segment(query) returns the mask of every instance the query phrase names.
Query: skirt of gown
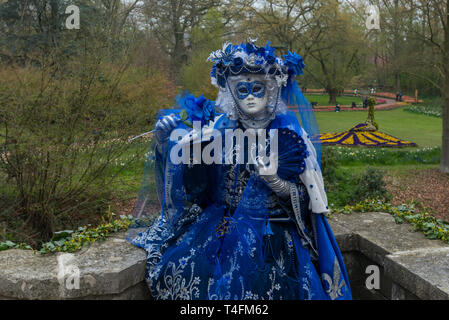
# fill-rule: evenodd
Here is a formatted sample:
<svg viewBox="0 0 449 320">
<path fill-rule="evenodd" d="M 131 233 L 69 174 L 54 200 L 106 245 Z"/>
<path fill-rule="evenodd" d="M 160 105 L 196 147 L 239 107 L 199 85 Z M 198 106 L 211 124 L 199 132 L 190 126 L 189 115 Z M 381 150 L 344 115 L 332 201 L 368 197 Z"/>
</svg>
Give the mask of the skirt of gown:
<svg viewBox="0 0 449 320">
<path fill-rule="evenodd" d="M 159 218 L 145 231 L 140 233 L 131 242 L 137 246 L 145 249 L 147 253 L 147 265 L 146 280 L 154 299 L 244 300 L 249 299 L 266 300 L 296 299 L 300 300 L 317 299 L 321 300 L 334 299 L 352 299 L 346 273 L 336 242 L 324 216 L 316 214 L 318 234 L 326 244 L 326 250 L 331 251 L 333 256 L 324 269 L 320 265 L 322 258 L 312 260 L 306 241 L 299 235 L 295 224 L 292 220 L 276 221 L 264 219 L 264 213 L 238 210 L 231 217 L 225 216 L 226 208 L 222 205 L 214 204 L 203 210 L 186 209 L 173 215 L 183 218 L 171 217 Z M 165 221 L 178 219 L 176 223 L 170 224 Z M 320 245 L 319 237 L 316 244 Z"/>
</svg>

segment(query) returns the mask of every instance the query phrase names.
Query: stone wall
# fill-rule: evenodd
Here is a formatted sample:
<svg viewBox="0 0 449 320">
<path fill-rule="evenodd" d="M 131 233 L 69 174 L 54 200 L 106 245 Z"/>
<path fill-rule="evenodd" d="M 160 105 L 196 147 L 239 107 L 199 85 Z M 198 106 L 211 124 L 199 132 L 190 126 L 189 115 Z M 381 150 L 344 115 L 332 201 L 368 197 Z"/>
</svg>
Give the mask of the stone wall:
<svg viewBox="0 0 449 320">
<path fill-rule="evenodd" d="M 125 239 L 125 233 L 119 233 L 103 242 L 95 243 L 73 254 L 60 253 L 43 255 L 35 254 L 31 251 L 14 249 L 0 252 L 0 299 L 150 299 L 149 291 L 144 282 L 145 264 L 145 252 L 129 244 Z M 79 283 L 75 281 L 77 273 L 79 274 Z"/>
<path fill-rule="evenodd" d="M 411 226 L 407 224 L 396 224 L 390 214 L 378 213 L 356 213 L 349 215 L 335 215 L 329 221 L 344 257 L 355 299 L 449 299 L 449 246 L 441 241 L 425 239 L 422 233 L 412 231 Z M 14 249 L 0 252 L 0 299 L 151 299 L 144 280 L 145 266 L 145 252 L 126 242 L 124 233 L 118 233 L 104 242 L 96 243 L 73 254 L 62 253 L 45 255 L 35 254 L 33 252 Z M 368 265 L 378 266 L 380 271 L 380 289 L 368 290 L 365 285 L 366 278 L 370 275 L 365 273 Z"/>
<path fill-rule="evenodd" d="M 329 221 L 342 252 L 348 271 L 353 293 L 355 299 L 386 299 L 391 300 L 418 299 L 429 300 L 440 299 L 445 300 L 449 299 L 449 245 L 439 240 L 427 240 L 421 232 L 414 232 L 410 224 L 396 224 L 393 217 L 386 213 L 354 213 L 349 215 L 334 215 Z M 380 289 L 368 290 L 365 283 L 367 278 L 371 273 L 366 273 L 366 268 L 370 265 L 378 266 L 380 271 Z"/>
</svg>

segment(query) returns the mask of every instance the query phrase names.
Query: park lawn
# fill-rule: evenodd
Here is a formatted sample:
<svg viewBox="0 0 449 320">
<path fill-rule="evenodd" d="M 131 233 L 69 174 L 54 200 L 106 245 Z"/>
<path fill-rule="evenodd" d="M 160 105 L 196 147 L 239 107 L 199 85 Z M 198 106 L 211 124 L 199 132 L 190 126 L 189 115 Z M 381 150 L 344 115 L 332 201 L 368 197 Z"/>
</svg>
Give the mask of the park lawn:
<svg viewBox="0 0 449 320">
<path fill-rule="evenodd" d="M 317 102 L 319 107 L 320 106 L 328 106 L 332 104 L 330 103 L 329 102 L 329 97 L 330 96 L 326 95 L 305 94 L 305 96 L 309 102 Z M 357 104 L 362 104 L 362 98 L 360 97 L 343 96 L 339 96 L 338 98 L 337 96 L 337 103 L 341 105 L 341 106 L 346 105 L 352 105 L 352 102 L 355 102 Z"/>
<path fill-rule="evenodd" d="M 449 200 L 447 200 L 447 188 L 449 184 L 449 176 L 439 173 L 439 164 L 406 163 L 394 164 L 378 164 L 370 165 L 356 161 L 351 164 L 339 164 L 337 170 L 344 176 L 360 175 L 369 166 L 382 170 L 385 174 L 384 180 L 388 191 L 392 196 L 391 202 L 396 205 L 410 201 L 415 200 L 429 208 L 436 218 L 449 220 Z M 375 118 L 379 126 L 380 131 L 387 133 L 399 138 L 417 143 L 419 147 L 434 147 L 441 146 L 442 132 L 442 119 L 404 111 L 402 107 L 394 110 L 380 110 L 375 112 Z M 349 129 L 355 125 L 365 121 L 367 117 L 367 111 L 353 111 L 349 112 L 315 112 L 321 133 L 330 132 L 341 132 Z M 344 200 L 344 193 L 352 191 L 351 181 L 342 181 L 339 189 L 328 192 L 328 198 L 330 202 L 336 204 Z M 416 150 L 416 148 L 406 148 L 402 149 L 388 148 L 385 156 L 389 156 L 390 151 L 394 153 L 409 150 Z M 355 147 L 370 150 L 375 149 L 363 147 Z"/>
<path fill-rule="evenodd" d="M 113 183 L 114 185 L 114 191 L 113 193 L 115 198 L 123 201 L 136 197 L 142 185 L 142 178 L 145 171 L 151 176 L 150 180 L 154 180 L 154 168 L 153 164 L 150 164 L 150 168 L 145 168 L 145 160 L 146 156 L 145 152 L 149 152 L 149 148 L 150 142 L 142 139 L 139 141 L 133 142 L 133 146 L 116 161 L 116 166 L 111 168 L 107 174 L 116 174 L 117 177 Z M 153 191 L 152 186 L 150 186 L 150 192 L 156 194 L 155 185 Z M 140 155 L 136 158 L 134 157 Z"/>
<path fill-rule="evenodd" d="M 379 125 L 379 131 L 386 133 L 398 138 L 416 143 L 420 147 L 428 147 L 441 146 L 442 138 L 442 119 L 440 118 L 406 112 L 401 108 L 391 110 L 381 110 L 375 111 L 375 117 L 376 121 Z M 356 125 L 365 121 L 367 117 L 367 111 L 345 111 L 337 113 L 335 112 L 315 112 L 319 127 L 320 133 L 333 133 L 345 131 Z"/>
</svg>

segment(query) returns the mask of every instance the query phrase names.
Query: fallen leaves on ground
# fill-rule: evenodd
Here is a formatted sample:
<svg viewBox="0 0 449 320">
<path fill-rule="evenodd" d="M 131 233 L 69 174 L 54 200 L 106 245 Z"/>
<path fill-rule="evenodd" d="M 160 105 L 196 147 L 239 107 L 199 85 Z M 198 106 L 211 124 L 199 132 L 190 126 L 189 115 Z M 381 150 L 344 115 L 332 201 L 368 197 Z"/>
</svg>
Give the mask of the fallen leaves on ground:
<svg viewBox="0 0 449 320">
<path fill-rule="evenodd" d="M 397 205 L 414 200 L 419 202 L 426 207 L 430 208 L 434 213 L 435 217 L 449 222 L 449 175 L 441 173 L 438 169 L 424 169 L 402 176 L 390 176 L 386 178 L 387 182 L 387 187 L 393 197 L 391 203 Z"/>
</svg>

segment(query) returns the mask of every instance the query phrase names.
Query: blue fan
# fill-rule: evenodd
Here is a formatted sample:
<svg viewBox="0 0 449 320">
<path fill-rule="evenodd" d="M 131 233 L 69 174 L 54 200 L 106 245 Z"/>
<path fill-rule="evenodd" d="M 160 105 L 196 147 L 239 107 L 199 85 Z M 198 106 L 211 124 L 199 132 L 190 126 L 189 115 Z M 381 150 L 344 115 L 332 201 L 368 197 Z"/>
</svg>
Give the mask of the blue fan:
<svg viewBox="0 0 449 320">
<path fill-rule="evenodd" d="M 282 179 L 294 182 L 298 179 L 300 174 L 304 172 L 305 168 L 305 159 L 309 154 L 307 150 L 307 147 L 302 137 L 294 131 L 287 128 L 282 128 L 278 130 L 278 167 L 277 174 Z M 267 151 L 267 155 L 269 155 L 270 149 L 268 145 Z"/>
</svg>

